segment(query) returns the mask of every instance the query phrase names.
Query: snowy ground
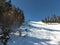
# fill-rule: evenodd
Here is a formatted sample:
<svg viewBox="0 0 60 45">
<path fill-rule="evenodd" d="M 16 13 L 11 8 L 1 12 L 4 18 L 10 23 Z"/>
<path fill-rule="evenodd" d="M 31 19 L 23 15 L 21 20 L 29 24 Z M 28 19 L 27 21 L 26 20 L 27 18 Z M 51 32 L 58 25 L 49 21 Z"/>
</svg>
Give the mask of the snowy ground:
<svg viewBox="0 0 60 45">
<path fill-rule="evenodd" d="M 8 45 L 60 45 L 60 24 L 56 23 L 57 24 L 51 23 L 53 24 L 46 24 L 42 22 L 37 22 L 31 21 L 27 23 L 20 28 L 23 28 L 23 30 L 27 28 L 28 30 L 29 31 L 25 32 L 22 33 L 27 34 L 23 37 L 18 37 L 14 35 L 10 35 L 12 36 L 11 39 L 10 41 L 9 39 Z"/>
</svg>

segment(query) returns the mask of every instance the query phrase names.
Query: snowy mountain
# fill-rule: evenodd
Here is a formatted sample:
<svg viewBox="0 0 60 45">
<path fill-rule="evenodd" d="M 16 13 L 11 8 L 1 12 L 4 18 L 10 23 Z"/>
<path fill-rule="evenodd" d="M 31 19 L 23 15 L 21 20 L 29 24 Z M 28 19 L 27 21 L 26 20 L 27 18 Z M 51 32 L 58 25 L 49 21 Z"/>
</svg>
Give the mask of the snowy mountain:
<svg viewBox="0 0 60 45">
<path fill-rule="evenodd" d="M 10 38 L 12 39 L 8 41 L 8 45 L 60 45 L 60 24 L 59 23 L 55 23 L 49 24 L 51 23 L 47 24 L 40 21 L 38 22 L 31 21 L 27 21 L 29 22 L 26 22 L 19 28 L 22 29 L 22 37 L 15 36 L 15 35 L 11 35 L 12 37 Z M 18 32 L 16 32 L 16 36 L 17 34 L 18 36 Z"/>
</svg>

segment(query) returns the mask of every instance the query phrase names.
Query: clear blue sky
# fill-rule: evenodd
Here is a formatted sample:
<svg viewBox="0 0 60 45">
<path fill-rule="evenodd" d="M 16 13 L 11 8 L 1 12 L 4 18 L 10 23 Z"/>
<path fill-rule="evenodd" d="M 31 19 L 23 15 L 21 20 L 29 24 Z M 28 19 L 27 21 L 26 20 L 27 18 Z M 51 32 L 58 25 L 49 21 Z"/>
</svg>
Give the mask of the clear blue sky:
<svg viewBox="0 0 60 45">
<path fill-rule="evenodd" d="M 25 18 L 27 20 L 39 21 L 44 18 L 55 13 L 55 14 L 60 15 L 60 0 L 12 0 L 12 4 L 16 6 L 17 7 L 21 8 L 24 12 Z"/>
</svg>

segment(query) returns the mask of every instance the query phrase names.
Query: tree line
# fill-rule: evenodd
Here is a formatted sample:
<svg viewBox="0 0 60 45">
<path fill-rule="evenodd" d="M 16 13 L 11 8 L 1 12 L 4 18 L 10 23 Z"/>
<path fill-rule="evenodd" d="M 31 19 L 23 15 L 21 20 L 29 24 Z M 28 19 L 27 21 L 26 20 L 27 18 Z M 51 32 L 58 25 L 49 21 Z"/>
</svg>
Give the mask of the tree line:
<svg viewBox="0 0 60 45">
<path fill-rule="evenodd" d="M 51 15 L 53 16 L 49 16 L 43 19 L 42 18 L 42 22 L 49 23 L 60 23 L 60 16 L 59 16 L 55 14 Z"/>
</svg>

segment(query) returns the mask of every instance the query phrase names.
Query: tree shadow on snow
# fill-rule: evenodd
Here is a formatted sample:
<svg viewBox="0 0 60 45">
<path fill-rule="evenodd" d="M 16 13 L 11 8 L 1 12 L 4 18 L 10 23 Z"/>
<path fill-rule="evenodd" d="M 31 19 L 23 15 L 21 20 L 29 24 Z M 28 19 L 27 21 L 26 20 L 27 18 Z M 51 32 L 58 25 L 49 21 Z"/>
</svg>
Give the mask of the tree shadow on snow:
<svg viewBox="0 0 60 45">
<path fill-rule="evenodd" d="M 30 37 L 26 36 L 28 37 L 23 37 L 20 43 L 22 45 L 52 45 L 48 42 L 52 40 L 48 39 L 39 39 L 34 37 Z M 18 42 L 19 42 L 19 41 L 18 40 Z M 18 45 L 19 45 L 19 44 L 18 43 Z"/>
<path fill-rule="evenodd" d="M 42 27 L 37 27 L 30 25 L 30 28 L 33 28 L 41 30 L 42 29 L 49 31 L 53 31 L 60 32 L 60 30 L 50 29 Z"/>
<path fill-rule="evenodd" d="M 11 39 L 15 41 L 15 43 L 13 43 L 10 41 L 9 40 L 9 45 L 54 45 L 49 43 L 51 40 L 49 39 L 41 39 L 34 37 L 24 36 L 26 37 L 21 37 L 13 36 Z"/>
</svg>

